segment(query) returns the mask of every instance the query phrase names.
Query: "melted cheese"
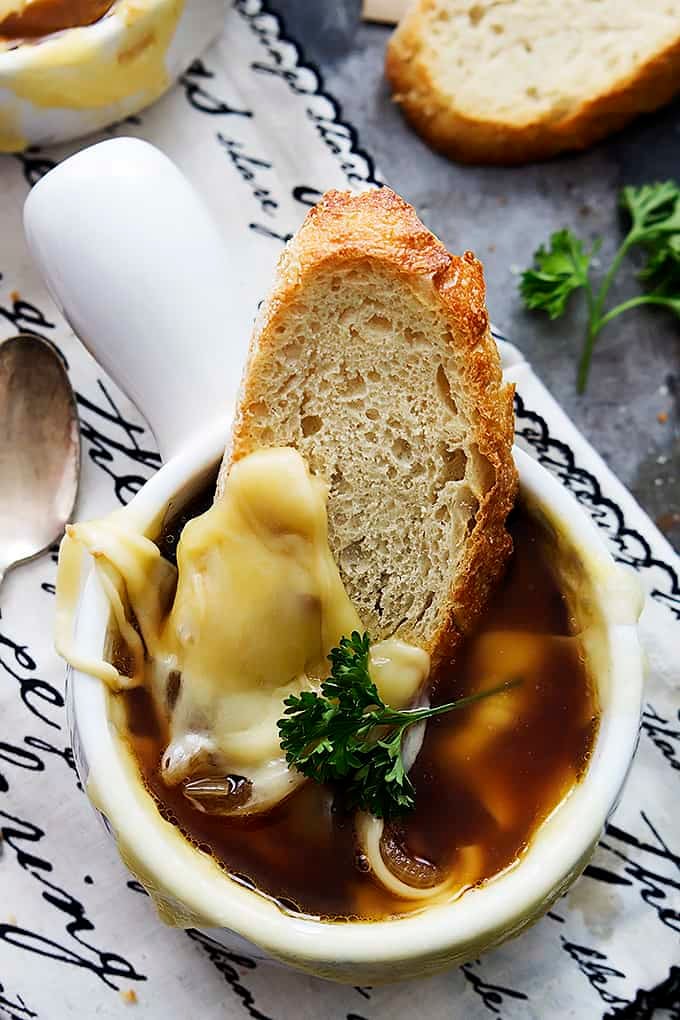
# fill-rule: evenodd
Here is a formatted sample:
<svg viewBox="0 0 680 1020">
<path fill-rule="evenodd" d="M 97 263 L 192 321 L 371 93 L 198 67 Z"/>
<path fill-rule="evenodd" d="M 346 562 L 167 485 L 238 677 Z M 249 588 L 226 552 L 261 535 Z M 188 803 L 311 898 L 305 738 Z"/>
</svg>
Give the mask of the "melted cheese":
<svg viewBox="0 0 680 1020">
<path fill-rule="evenodd" d="M 137 522 L 131 510 L 125 509 L 113 513 L 105 519 L 68 526 L 60 548 L 57 584 L 55 623 L 55 642 L 58 653 L 76 669 L 100 679 L 116 691 L 144 683 L 146 666 L 145 643 L 149 654 L 153 655 L 158 644 L 163 607 L 176 580 L 176 569 L 161 557 L 158 547 L 141 533 Z M 93 558 L 95 571 L 108 599 L 116 625 L 129 653 L 129 671 L 123 674 L 107 660 L 84 657 L 79 650 L 74 634 L 75 614 L 80 593 L 83 563 L 86 552 Z M 141 635 L 130 622 L 130 608 L 134 611 Z"/>
<path fill-rule="evenodd" d="M 181 685 L 171 721 L 171 742 L 162 763 L 166 782 L 178 782 L 200 769 L 202 759 L 218 754 L 222 770 L 245 775 L 249 769 L 281 756 L 276 725 L 284 698 L 311 685 L 309 678 L 323 677 L 325 656 L 341 637 L 360 627 L 359 617 L 348 598 L 328 546 L 324 486 L 310 476 L 301 457 L 293 449 L 259 451 L 233 466 L 222 499 L 203 515 L 186 524 L 178 549 L 179 580 L 174 605 L 163 631 L 158 665 L 162 676 L 172 670 L 182 673 Z"/>
<path fill-rule="evenodd" d="M 250 783 L 250 797 L 233 805 L 233 813 L 263 810 L 287 795 L 303 778 L 287 769 L 279 744 L 277 724 L 285 697 L 317 686 L 328 671 L 326 655 L 342 636 L 364 628 L 346 592 L 327 541 L 326 487 L 310 474 L 301 456 L 291 448 L 257 451 L 233 466 L 222 497 L 206 513 L 186 524 L 179 544 L 176 594 L 169 614 L 163 612 L 174 570 L 162 559 L 156 544 L 139 533 L 139 525 L 123 510 L 102 521 L 71 527 L 61 549 L 58 585 L 58 649 L 72 664 L 117 688 L 148 682 L 160 711 L 168 718 L 170 740 L 162 761 L 163 779 L 171 785 L 196 777 L 236 775 Z M 108 663 L 82 660 L 75 648 L 69 628 L 78 588 L 77 576 L 83 548 L 91 553 L 133 661 L 126 677 Z M 421 650 L 394 638 L 371 646 L 371 673 L 384 700 L 395 708 L 411 703 L 428 675 L 430 658 Z M 134 612 L 149 657 L 147 676 L 141 640 L 129 622 L 129 608 Z"/>
<path fill-rule="evenodd" d="M 170 82 L 166 58 L 184 7 L 184 0 L 118 0 L 108 16 L 121 22 L 120 38 L 116 46 L 86 25 L 54 34 L 30 43 L 30 59 L 20 63 L 3 80 L 4 95 L 0 103 L 0 152 L 17 150 L 24 146 L 22 119 L 26 111 L 24 103 L 39 109 L 94 110 L 112 107 L 134 96 L 136 108 L 150 104 L 164 92 Z M 16 42 L 0 38 L 0 51 Z"/>
<path fill-rule="evenodd" d="M 30 0 L 0 0 L 0 26 L 5 21 L 8 16 L 21 14 L 26 6 L 30 3 Z"/>
</svg>

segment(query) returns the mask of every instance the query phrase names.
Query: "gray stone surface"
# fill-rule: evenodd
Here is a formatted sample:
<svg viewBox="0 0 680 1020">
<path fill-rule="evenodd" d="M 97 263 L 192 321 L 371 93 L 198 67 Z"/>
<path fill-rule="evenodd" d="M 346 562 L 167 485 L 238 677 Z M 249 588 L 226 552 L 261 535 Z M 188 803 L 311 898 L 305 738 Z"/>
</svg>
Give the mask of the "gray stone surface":
<svg viewBox="0 0 680 1020">
<path fill-rule="evenodd" d="M 583 306 L 575 296 L 569 316 L 552 323 L 541 313 L 524 313 L 517 295 L 517 270 L 530 264 L 534 250 L 554 230 L 567 225 L 589 240 L 598 235 L 604 239 L 600 260 L 606 265 L 621 236 L 616 197 L 620 187 L 680 176 L 680 101 L 655 115 L 640 119 L 625 131 L 588 152 L 522 168 L 476 168 L 457 165 L 432 152 L 407 126 L 391 100 L 383 72 L 383 54 L 390 29 L 360 22 L 360 0 L 280 0 L 276 8 L 282 12 L 289 32 L 303 44 L 306 57 L 321 66 L 327 89 L 341 102 L 345 117 L 357 127 L 361 143 L 372 154 L 384 179 L 415 206 L 423 220 L 454 252 L 470 248 L 484 261 L 491 318 L 521 349 L 579 427 L 675 545 L 680 548 L 680 323 L 669 313 L 653 309 L 635 310 L 616 320 L 602 333 L 593 362 L 590 384 L 584 397 L 575 392 L 575 371 L 583 334 Z M 611 296 L 614 301 L 635 292 L 634 266 L 628 264 Z"/>
</svg>

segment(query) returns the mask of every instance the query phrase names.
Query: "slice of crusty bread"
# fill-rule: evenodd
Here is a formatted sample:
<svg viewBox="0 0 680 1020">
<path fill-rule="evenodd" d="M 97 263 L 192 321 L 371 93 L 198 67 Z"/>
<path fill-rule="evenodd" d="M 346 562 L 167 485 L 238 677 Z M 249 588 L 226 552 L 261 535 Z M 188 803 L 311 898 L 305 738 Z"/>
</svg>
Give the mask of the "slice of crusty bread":
<svg viewBox="0 0 680 1020">
<path fill-rule="evenodd" d="M 514 164 L 547 157 L 566 150 L 581 149 L 625 125 L 637 114 L 658 108 L 680 90 L 680 4 L 673 0 L 444 0 L 416 0 L 388 43 L 386 69 L 396 100 L 416 129 L 432 146 L 463 162 Z"/>
<path fill-rule="evenodd" d="M 460 632 L 469 628 L 503 567 L 512 544 L 504 525 L 516 493 L 516 473 L 511 453 L 513 437 L 512 387 L 502 385 L 499 357 L 489 331 L 482 267 L 471 253 L 453 257 L 421 223 L 410 205 L 386 188 L 359 195 L 330 191 L 308 217 L 280 259 L 276 281 L 256 327 L 230 448 L 224 460 L 222 482 L 230 464 L 258 448 L 289 445 L 299 449 L 312 471 L 329 483 L 329 541 L 348 593 L 373 639 L 396 635 L 427 649 L 436 661 L 451 652 Z"/>
</svg>

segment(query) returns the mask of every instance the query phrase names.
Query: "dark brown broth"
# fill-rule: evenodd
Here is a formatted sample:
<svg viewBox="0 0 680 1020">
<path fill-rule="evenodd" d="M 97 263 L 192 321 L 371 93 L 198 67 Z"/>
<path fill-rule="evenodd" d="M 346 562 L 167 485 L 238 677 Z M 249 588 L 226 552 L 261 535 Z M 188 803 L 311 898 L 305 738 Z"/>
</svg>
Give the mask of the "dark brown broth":
<svg viewBox="0 0 680 1020">
<path fill-rule="evenodd" d="M 113 5 L 114 0 L 34 0 L 30 4 L 19 11 L 8 13 L 0 22 L 0 39 L 19 40 L 34 40 L 58 32 L 72 28 L 90 25 L 104 17 Z"/>
<path fill-rule="evenodd" d="M 535 635 L 536 663 L 526 670 L 521 686 L 499 698 L 519 697 L 521 704 L 508 725 L 498 731 L 493 722 L 473 726 L 473 713 L 495 701 L 495 697 L 431 721 L 411 774 L 416 788 L 416 810 L 402 822 L 397 835 L 410 852 L 446 870 L 455 866 L 462 847 L 478 846 L 480 866 L 472 881 L 488 879 L 517 860 L 537 828 L 582 774 L 591 750 L 597 724 L 597 712 L 576 639 L 555 641 L 552 636 L 569 638 L 571 629 L 567 607 L 550 571 L 545 537 L 539 524 L 520 506 L 509 521 L 515 547 L 508 569 L 475 634 L 464 643 L 453 663 L 440 671 L 435 680 L 433 703 L 451 700 L 508 678 L 502 663 L 516 657 L 519 630 Z M 407 904 L 380 887 L 364 869 L 356 845 L 352 819 L 334 807 L 332 792 L 309 782 L 269 814 L 248 820 L 210 816 L 192 807 L 179 789 L 166 788 L 157 769 L 164 749 L 164 735 L 155 718 L 151 700 L 144 688 L 124 693 L 130 739 L 146 785 L 166 819 L 178 825 L 187 838 L 218 861 L 227 871 L 278 900 L 282 905 L 314 915 L 338 917 L 381 917 L 402 913 L 422 904 Z M 165 528 L 160 544 L 165 555 L 172 559 L 178 534 L 187 518 L 203 511 L 211 496 L 202 494 Z M 484 676 L 478 676 L 480 649 L 494 641 Z M 484 746 L 468 748 L 470 734 L 480 734 Z"/>
</svg>

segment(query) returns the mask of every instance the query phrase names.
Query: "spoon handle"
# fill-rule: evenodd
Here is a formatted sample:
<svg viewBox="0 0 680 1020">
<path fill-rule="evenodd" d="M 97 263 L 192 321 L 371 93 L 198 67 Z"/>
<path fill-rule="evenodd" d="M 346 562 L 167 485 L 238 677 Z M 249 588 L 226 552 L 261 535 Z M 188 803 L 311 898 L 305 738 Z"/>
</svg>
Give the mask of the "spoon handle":
<svg viewBox="0 0 680 1020">
<path fill-rule="evenodd" d="M 228 249 L 201 200 L 178 168 L 161 151 L 138 139 L 118 138 L 101 142 L 68 158 L 35 185 L 25 204 L 24 223 L 30 248 L 51 293 L 82 342 L 147 417 L 166 461 L 192 436 L 232 412 L 241 376 L 256 308 L 243 301 L 242 267 L 235 251 Z"/>
</svg>

